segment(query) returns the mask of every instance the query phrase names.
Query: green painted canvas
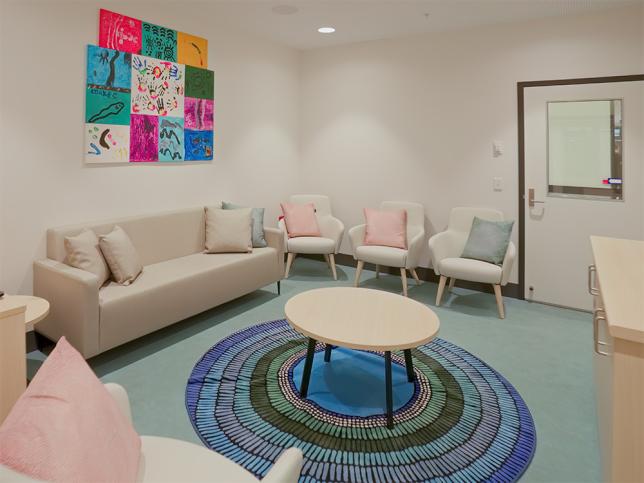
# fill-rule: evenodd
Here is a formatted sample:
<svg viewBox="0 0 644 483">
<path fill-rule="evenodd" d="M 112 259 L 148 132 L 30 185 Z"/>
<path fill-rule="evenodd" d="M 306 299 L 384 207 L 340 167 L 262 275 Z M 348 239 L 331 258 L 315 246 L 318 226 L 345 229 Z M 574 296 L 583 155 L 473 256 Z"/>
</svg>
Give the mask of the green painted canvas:
<svg viewBox="0 0 644 483">
<path fill-rule="evenodd" d="M 214 100 L 214 72 L 209 70 L 194 67 L 186 65 L 185 68 L 185 96 L 188 97 Z"/>
<path fill-rule="evenodd" d="M 88 86 L 86 94 L 86 114 L 85 119 L 86 123 L 122 125 L 130 125 L 130 93 L 104 89 Z"/>
<path fill-rule="evenodd" d="M 144 22 L 142 22 L 142 37 L 141 54 L 146 56 L 173 62 L 177 62 L 177 33 L 175 30 Z"/>
</svg>

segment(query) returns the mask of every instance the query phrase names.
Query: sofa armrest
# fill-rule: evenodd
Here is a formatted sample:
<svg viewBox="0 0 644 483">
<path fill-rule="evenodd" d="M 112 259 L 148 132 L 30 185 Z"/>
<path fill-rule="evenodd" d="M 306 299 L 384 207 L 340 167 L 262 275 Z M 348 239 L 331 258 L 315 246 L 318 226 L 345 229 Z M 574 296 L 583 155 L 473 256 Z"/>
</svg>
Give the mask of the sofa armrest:
<svg viewBox="0 0 644 483">
<path fill-rule="evenodd" d="M 277 252 L 277 261 L 279 270 L 282 275 L 284 272 L 284 253 L 285 249 L 284 240 L 284 233 L 281 229 L 266 227 L 264 229 L 265 234 L 265 238 L 268 246 L 274 248 Z"/>
<path fill-rule="evenodd" d="M 364 237 L 366 229 L 366 224 L 362 224 L 353 227 L 349 230 L 348 234 L 351 242 L 354 259 L 356 258 L 356 251 L 357 247 L 363 245 Z"/>
<path fill-rule="evenodd" d="M 266 475 L 261 481 L 265 483 L 296 483 L 299 478 L 303 461 L 302 451 L 297 448 L 290 448 L 283 452 L 275 463 Z"/>
<path fill-rule="evenodd" d="M 104 384 L 105 388 L 116 403 L 119 409 L 129 422 L 132 423 L 132 419 L 131 408 L 128 395 L 125 389 L 121 385 L 114 383 L 108 383 Z"/>
<path fill-rule="evenodd" d="M 330 215 L 318 217 L 318 222 L 322 236 L 334 240 L 335 244 L 334 254 L 338 253 L 340 248 L 345 228 L 343 223 L 338 219 Z"/>
<path fill-rule="evenodd" d="M 44 481 L 40 480 L 34 479 L 27 475 L 18 472 L 8 467 L 4 466 L 0 464 L 0 482 L 15 483 L 34 483 Z"/>
<path fill-rule="evenodd" d="M 502 266 L 502 276 L 501 285 L 504 286 L 508 283 L 513 265 L 516 258 L 516 248 L 513 242 L 510 241 L 506 252 Z"/>
<path fill-rule="evenodd" d="M 408 250 L 405 268 L 410 269 L 414 269 L 418 266 L 423 246 L 423 242 L 425 239 L 425 230 L 420 230 L 409 240 L 408 245 Z"/>
<path fill-rule="evenodd" d="M 439 265 L 440 261 L 446 258 L 460 257 L 463 249 L 463 244 L 458 235 L 450 231 L 445 231 L 434 235 L 430 238 L 428 244 L 431 263 L 434 271 L 436 275 L 440 275 L 439 270 Z"/>
<path fill-rule="evenodd" d="M 35 325 L 35 330 L 56 341 L 63 335 L 86 358 L 96 355 L 99 351 L 99 282 L 97 277 L 93 274 L 50 259 L 34 262 L 33 294 L 49 301 L 50 305 L 50 312 L 47 318 Z"/>
</svg>

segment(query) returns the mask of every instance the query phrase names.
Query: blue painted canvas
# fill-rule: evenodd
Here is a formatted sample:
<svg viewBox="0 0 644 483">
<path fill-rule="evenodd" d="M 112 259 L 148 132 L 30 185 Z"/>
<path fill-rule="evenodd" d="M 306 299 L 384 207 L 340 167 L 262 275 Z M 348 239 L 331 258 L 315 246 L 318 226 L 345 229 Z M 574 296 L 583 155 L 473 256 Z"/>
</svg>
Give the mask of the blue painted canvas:
<svg viewBox="0 0 644 483">
<path fill-rule="evenodd" d="M 99 87 L 105 89 L 126 92 L 130 92 L 131 84 L 131 62 L 132 56 L 130 53 L 89 45 L 87 52 L 87 85 L 94 87 Z"/>
<path fill-rule="evenodd" d="M 213 131 L 191 130 L 185 130 L 184 134 L 185 140 L 185 160 L 190 161 L 213 160 Z"/>
<path fill-rule="evenodd" d="M 158 146 L 159 154 L 158 159 L 162 162 L 176 162 L 183 161 L 185 152 L 184 143 L 184 119 L 176 117 L 161 117 L 159 120 L 159 139 Z"/>
</svg>

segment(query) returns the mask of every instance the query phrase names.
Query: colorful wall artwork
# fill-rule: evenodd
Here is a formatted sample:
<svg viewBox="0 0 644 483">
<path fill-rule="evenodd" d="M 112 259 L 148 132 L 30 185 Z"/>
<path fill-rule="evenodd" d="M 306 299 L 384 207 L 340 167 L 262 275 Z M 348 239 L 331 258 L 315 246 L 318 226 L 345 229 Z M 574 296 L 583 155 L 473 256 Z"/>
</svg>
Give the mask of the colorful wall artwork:
<svg viewBox="0 0 644 483">
<path fill-rule="evenodd" d="M 202 38 L 101 9 L 99 16 L 99 46 L 89 45 L 87 51 L 87 75 L 85 121 L 85 161 L 89 163 L 158 162 L 208 161 L 214 158 L 214 72 L 207 70 L 208 42 Z"/>
</svg>

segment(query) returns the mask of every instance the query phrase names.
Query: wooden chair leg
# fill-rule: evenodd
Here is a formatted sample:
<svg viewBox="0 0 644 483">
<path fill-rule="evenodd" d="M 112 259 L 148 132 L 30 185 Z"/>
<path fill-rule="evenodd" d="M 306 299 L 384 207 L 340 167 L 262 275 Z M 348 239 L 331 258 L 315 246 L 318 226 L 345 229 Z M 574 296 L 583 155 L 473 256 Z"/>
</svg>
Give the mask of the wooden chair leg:
<svg viewBox="0 0 644 483">
<path fill-rule="evenodd" d="M 285 274 L 284 278 L 288 278 L 291 267 L 294 259 L 296 255 L 295 253 L 289 252 L 287 256 L 287 260 L 286 265 Z"/>
<path fill-rule="evenodd" d="M 437 292 L 436 301 L 436 306 L 440 306 L 442 297 L 445 287 L 447 279 L 447 277 L 441 275 L 440 278 Z"/>
<path fill-rule="evenodd" d="M 448 290 L 451 292 L 454 287 L 456 279 L 453 277 L 451 277 L 449 283 Z"/>
<path fill-rule="evenodd" d="M 326 262 L 330 269 L 331 266 L 329 258 L 329 255 L 328 254 L 324 254 L 323 256 Z"/>
<path fill-rule="evenodd" d="M 408 297 L 407 276 L 406 270 L 403 266 L 400 270 L 401 277 L 403 289 L 403 296 Z"/>
<path fill-rule="evenodd" d="M 337 280 L 337 273 L 335 261 L 334 254 L 329 254 L 327 257 L 329 261 L 330 266 L 332 271 L 334 280 L 338 281 Z"/>
<path fill-rule="evenodd" d="M 506 318 L 505 317 L 504 306 L 501 288 L 502 287 L 498 284 L 493 284 L 494 291 L 496 299 L 499 316 L 502 319 Z"/>
<path fill-rule="evenodd" d="M 415 268 L 414 268 L 410 270 L 413 277 L 416 282 L 417 285 L 420 285 L 421 282 Z"/>
<path fill-rule="evenodd" d="M 354 286 L 357 287 L 359 286 L 360 278 L 364 265 L 364 262 L 359 260 L 357 263 L 356 273 L 355 277 Z"/>
<path fill-rule="evenodd" d="M 376 278 L 379 279 L 380 275 L 380 265 L 378 264 L 376 264 L 375 273 L 376 271 Z"/>
</svg>

